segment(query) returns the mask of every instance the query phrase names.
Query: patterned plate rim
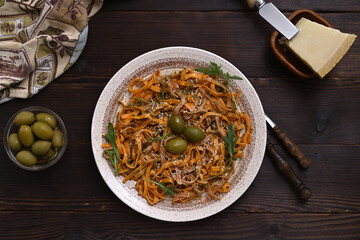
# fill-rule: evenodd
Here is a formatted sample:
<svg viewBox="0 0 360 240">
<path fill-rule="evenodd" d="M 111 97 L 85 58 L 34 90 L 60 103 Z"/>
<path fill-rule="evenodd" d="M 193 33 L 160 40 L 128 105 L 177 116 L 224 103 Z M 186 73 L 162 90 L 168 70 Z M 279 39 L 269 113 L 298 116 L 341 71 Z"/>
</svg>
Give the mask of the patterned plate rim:
<svg viewBox="0 0 360 240">
<path fill-rule="evenodd" d="M 189 47 L 167 47 L 151 51 L 141 55 L 131 61 L 122 67 L 110 80 L 104 88 L 99 98 L 94 111 L 91 129 L 91 136 L 92 148 L 96 164 L 101 175 L 108 186 L 117 197 L 128 206 L 145 215 L 159 220 L 175 222 L 184 222 L 197 220 L 208 217 L 221 211 L 229 206 L 242 196 L 254 180 L 260 168 L 264 156 L 266 140 L 266 126 L 263 109 L 259 98 L 254 88 L 248 80 L 236 67 L 226 60 L 215 54 L 201 49 Z M 180 67 L 196 67 L 211 61 L 215 62 L 220 65 L 225 72 L 242 77 L 243 81 L 231 81 L 233 87 L 242 89 L 243 93 L 240 103 L 240 109 L 245 102 L 245 109 L 249 110 L 253 126 L 253 141 L 245 155 L 244 163 L 237 161 L 237 171 L 234 177 L 231 177 L 231 185 L 232 189 L 227 193 L 222 195 L 222 200 L 213 200 L 206 204 L 194 201 L 190 203 L 178 205 L 169 204 L 169 199 L 152 206 L 139 196 L 134 188 L 134 184 L 130 181 L 126 184 L 122 184 L 122 177 L 115 177 L 114 172 L 111 166 L 102 155 L 101 143 L 104 141 L 103 134 L 106 130 L 106 126 L 109 121 L 114 121 L 117 109 L 115 103 L 118 97 L 124 97 L 124 90 L 132 78 L 146 75 L 156 70 L 154 67 L 162 69 L 176 69 Z"/>
</svg>

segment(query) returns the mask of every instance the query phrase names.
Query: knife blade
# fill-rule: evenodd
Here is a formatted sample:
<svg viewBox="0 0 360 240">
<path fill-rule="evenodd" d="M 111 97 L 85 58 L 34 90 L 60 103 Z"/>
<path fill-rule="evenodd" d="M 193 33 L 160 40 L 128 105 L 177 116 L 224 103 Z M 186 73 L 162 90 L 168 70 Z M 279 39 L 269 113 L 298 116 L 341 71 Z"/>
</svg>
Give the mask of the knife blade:
<svg viewBox="0 0 360 240">
<path fill-rule="evenodd" d="M 306 157 L 301 151 L 298 147 L 296 143 L 286 135 L 284 131 L 275 123 L 265 114 L 265 117 L 266 121 L 273 131 L 278 137 L 281 141 L 284 146 L 288 151 L 298 162 L 301 167 L 305 169 L 309 167 L 311 160 Z"/>
<path fill-rule="evenodd" d="M 271 3 L 266 3 L 265 1 L 261 0 L 247 0 L 248 5 L 252 8 L 256 8 L 259 10 L 259 14 L 278 31 L 283 35 L 289 40 L 298 33 L 298 30 L 295 25 L 282 14 L 276 6 Z"/>
</svg>

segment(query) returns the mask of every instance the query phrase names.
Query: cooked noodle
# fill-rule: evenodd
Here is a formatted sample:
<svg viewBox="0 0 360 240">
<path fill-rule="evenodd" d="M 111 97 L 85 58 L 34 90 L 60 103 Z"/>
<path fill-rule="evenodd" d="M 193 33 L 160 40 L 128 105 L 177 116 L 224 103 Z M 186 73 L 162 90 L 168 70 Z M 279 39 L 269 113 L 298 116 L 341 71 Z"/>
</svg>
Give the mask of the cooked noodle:
<svg viewBox="0 0 360 240">
<path fill-rule="evenodd" d="M 249 117 L 237 109 L 234 100 L 239 101 L 241 90 L 232 94 L 223 82 L 189 68 L 172 75 L 162 76 L 158 70 L 148 79 L 136 78 L 129 84 L 129 90 L 132 96 L 128 103 L 121 102 L 122 108 L 117 114 L 115 127 L 116 143 L 120 158 L 117 164 L 119 174 L 124 177 L 123 182 L 135 181 L 138 193 L 152 205 L 166 198 L 166 191 L 158 183 L 172 189 L 175 193 L 172 198 L 172 203 L 183 203 L 198 198 L 206 202 L 212 199 L 220 199 L 219 194 L 230 191 L 230 185 L 228 181 L 234 170 L 234 163 L 230 162 L 224 139 L 231 123 L 235 134 L 238 139 L 235 145 L 234 159 L 243 158 L 243 148 L 251 141 L 251 134 L 252 130 Z M 167 122 L 173 114 L 181 116 L 188 126 L 197 126 L 205 132 L 205 137 L 202 141 L 195 143 L 189 142 L 186 151 L 181 154 L 175 154 L 168 152 L 165 146 L 168 141 L 179 136 L 172 134 Z M 101 146 L 106 150 L 112 150 L 112 144 L 105 143 Z"/>
</svg>

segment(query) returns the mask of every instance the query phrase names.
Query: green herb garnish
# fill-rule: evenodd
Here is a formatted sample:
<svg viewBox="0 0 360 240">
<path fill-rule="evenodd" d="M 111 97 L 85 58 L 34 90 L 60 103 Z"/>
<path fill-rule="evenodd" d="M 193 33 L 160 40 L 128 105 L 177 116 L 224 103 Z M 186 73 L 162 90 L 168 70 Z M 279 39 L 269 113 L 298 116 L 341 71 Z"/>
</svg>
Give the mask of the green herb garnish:
<svg viewBox="0 0 360 240">
<path fill-rule="evenodd" d="M 104 152 L 108 154 L 110 158 L 110 160 L 114 167 L 116 172 L 116 175 L 118 175 L 119 171 L 117 165 L 119 158 L 119 153 L 116 144 L 116 136 L 114 128 L 112 123 L 109 123 L 108 126 L 108 132 L 105 136 L 106 138 L 112 146 L 113 148 L 113 150 L 105 150 Z"/>
<path fill-rule="evenodd" d="M 232 79 L 242 80 L 242 78 L 236 75 L 231 75 L 228 73 L 224 73 L 220 66 L 218 65 L 214 62 L 210 62 L 210 65 L 207 67 L 203 67 L 195 69 L 196 71 L 201 72 L 210 76 L 215 76 L 224 77 L 227 83 L 228 85 L 231 78 Z"/>
<path fill-rule="evenodd" d="M 166 187 L 164 184 L 156 182 L 152 180 L 146 179 L 143 178 L 143 180 L 151 182 L 157 185 L 163 189 L 166 193 L 170 195 L 174 195 L 175 193 L 173 189 L 171 188 Z"/>
<path fill-rule="evenodd" d="M 159 137 L 157 137 L 155 138 L 149 135 L 149 139 L 146 141 L 150 142 L 157 141 L 162 141 L 162 140 L 167 138 L 173 135 L 171 133 L 166 135 L 165 136 L 165 132 L 163 132 L 163 135 Z"/>
<path fill-rule="evenodd" d="M 227 136 L 224 137 L 225 143 L 225 145 L 230 156 L 229 163 L 228 162 L 228 167 L 230 166 L 232 161 L 234 160 L 233 157 L 233 156 L 236 152 L 234 148 L 236 144 L 237 140 L 238 142 L 238 137 L 235 136 L 235 132 L 233 130 L 233 126 L 234 125 L 230 124 L 228 129 Z"/>
<path fill-rule="evenodd" d="M 232 96 L 232 99 L 234 103 L 237 110 L 240 111 L 240 110 L 236 102 L 236 100 L 234 96 L 234 92 L 230 84 L 230 79 L 241 80 L 242 80 L 242 78 L 236 75 L 231 75 L 228 73 L 224 73 L 220 66 L 218 65 L 214 62 L 210 62 L 210 65 L 207 67 L 203 67 L 195 69 L 196 71 L 201 72 L 210 76 L 215 77 L 217 77 L 216 76 L 225 78 L 226 84 L 228 87 Z"/>
<path fill-rule="evenodd" d="M 222 171 L 216 175 L 206 179 L 202 179 L 205 180 L 210 180 L 222 174 L 225 170 L 225 169 L 230 167 L 232 162 L 234 159 L 233 157 L 236 152 L 236 151 L 234 148 L 238 139 L 239 138 L 235 136 L 235 132 L 233 130 L 233 126 L 234 125 L 230 124 L 228 129 L 227 136 L 224 137 L 225 145 L 228 152 L 230 156 L 228 165 Z"/>
<path fill-rule="evenodd" d="M 163 100 L 165 96 L 166 84 L 167 79 L 165 78 L 163 82 L 162 83 L 162 87 L 159 98 L 161 100 Z"/>
<path fill-rule="evenodd" d="M 145 103 L 150 103 L 150 102 L 142 98 L 137 97 L 133 97 L 140 102 Z"/>
<path fill-rule="evenodd" d="M 164 134 L 160 137 L 155 138 L 156 141 L 162 141 L 164 139 L 169 138 L 167 137 L 172 136 L 172 134 L 168 134 L 166 135 Z"/>
</svg>

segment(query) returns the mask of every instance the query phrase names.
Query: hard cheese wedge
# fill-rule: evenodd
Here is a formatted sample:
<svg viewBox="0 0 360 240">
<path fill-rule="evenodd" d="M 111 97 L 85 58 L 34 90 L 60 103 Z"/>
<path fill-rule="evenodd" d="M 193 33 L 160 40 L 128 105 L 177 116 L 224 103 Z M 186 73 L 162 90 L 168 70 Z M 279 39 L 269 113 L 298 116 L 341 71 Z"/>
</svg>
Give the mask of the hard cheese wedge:
<svg viewBox="0 0 360 240">
<path fill-rule="evenodd" d="M 308 66 L 319 78 L 323 78 L 341 59 L 349 49 L 356 37 L 356 35 L 343 33 L 336 29 L 333 29 L 311 21 L 305 18 L 301 18 L 296 25 L 299 31 L 292 39 L 286 42 L 286 44 L 290 50 Z"/>
</svg>

